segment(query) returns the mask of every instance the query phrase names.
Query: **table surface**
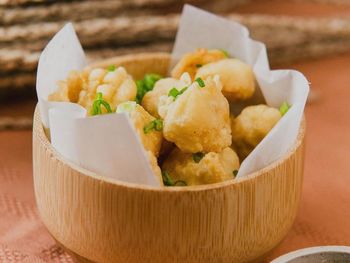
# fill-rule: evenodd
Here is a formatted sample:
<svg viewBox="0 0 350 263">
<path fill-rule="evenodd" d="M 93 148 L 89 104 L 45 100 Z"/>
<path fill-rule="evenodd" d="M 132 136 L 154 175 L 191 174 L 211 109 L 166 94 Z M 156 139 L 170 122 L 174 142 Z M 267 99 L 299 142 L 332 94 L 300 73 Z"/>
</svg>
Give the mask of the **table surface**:
<svg viewBox="0 0 350 263">
<path fill-rule="evenodd" d="M 350 245 L 350 160 L 348 154 L 350 147 L 350 106 L 350 91 L 349 87 L 350 79 L 350 53 L 342 55 L 294 64 L 288 67 L 302 71 L 311 83 L 312 90 L 318 95 L 316 100 L 307 106 L 306 110 L 307 130 L 305 176 L 299 212 L 292 228 L 284 240 L 266 257 L 266 262 L 288 252 L 305 247 L 325 245 Z M 32 178 L 31 131 L 1 131 L 0 137 L 0 262 L 74 262 L 69 256 L 56 245 L 41 222 L 36 209 Z M 277 4 L 271 1 L 273 8 L 269 8 L 264 5 L 257 5 L 244 7 L 240 10 L 247 13 L 256 10 L 261 13 L 280 13 L 308 15 L 350 14 L 350 4 L 348 9 L 334 9 L 322 10 L 326 7 L 321 6 L 318 13 L 307 5 L 299 12 L 300 8 L 293 10 L 289 4 Z"/>
</svg>

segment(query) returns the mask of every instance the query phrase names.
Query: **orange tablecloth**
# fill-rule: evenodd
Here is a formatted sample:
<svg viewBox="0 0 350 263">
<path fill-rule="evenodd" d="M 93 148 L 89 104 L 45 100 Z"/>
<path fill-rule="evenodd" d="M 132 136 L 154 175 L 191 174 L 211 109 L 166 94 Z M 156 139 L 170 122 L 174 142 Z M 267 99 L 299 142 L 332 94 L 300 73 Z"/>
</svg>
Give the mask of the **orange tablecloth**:
<svg viewBox="0 0 350 263">
<path fill-rule="evenodd" d="M 307 120 L 307 139 L 305 173 L 304 185 L 300 208 L 295 224 L 283 242 L 268 256 L 267 261 L 290 251 L 305 247 L 323 245 L 350 245 L 350 159 L 348 154 L 350 147 L 350 90 L 348 86 L 350 82 L 350 54 L 342 56 L 294 65 L 294 67 L 304 72 L 312 84 L 312 89 L 320 95 L 319 100 L 307 106 L 306 114 Z M 71 258 L 56 245 L 41 222 L 36 209 L 33 190 L 32 175 L 31 142 L 31 131 L 8 132 L 0 132 L 0 262 L 72 262 Z"/>
</svg>

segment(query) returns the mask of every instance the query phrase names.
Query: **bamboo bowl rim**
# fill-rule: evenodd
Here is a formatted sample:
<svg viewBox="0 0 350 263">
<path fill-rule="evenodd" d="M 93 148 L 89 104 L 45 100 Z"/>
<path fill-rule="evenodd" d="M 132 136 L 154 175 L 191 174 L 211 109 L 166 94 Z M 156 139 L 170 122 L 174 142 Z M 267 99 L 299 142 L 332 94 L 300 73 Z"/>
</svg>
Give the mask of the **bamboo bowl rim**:
<svg viewBox="0 0 350 263">
<path fill-rule="evenodd" d="M 266 173 L 270 170 L 272 170 L 288 159 L 291 155 L 295 153 L 296 149 L 301 145 L 305 135 L 306 122 L 304 116 L 301 122 L 298 135 L 296 141 L 286 154 L 284 154 L 281 158 L 274 161 L 270 164 L 262 169 L 236 179 L 217 183 L 202 185 L 179 187 L 157 187 L 127 182 L 116 179 L 103 176 L 82 167 L 67 159 L 54 148 L 46 135 L 40 117 L 39 106 L 37 105 L 34 114 L 33 136 L 37 135 L 40 141 L 51 154 L 55 158 L 60 162 L 64 163 L 74 170 L 85 176 L 89 176 L 91 179 L 102 181 L 109 184 L 121 187 L 158 192 L 188 192 L 212 190 L 230 186 L 233 185 L 237 185 L 249 180 L 253 180 L 258 177 Z"/>
</svg>

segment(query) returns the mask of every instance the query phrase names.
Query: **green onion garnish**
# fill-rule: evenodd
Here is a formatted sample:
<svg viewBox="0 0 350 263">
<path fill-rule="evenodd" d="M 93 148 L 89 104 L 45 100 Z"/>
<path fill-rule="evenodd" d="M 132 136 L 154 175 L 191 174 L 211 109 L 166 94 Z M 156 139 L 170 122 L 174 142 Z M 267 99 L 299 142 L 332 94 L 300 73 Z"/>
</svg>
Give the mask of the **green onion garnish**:
<svg viewBox="0 0 350 263">
<path fill-rule="evenodd" d="M 154 123 L 154 129 L 157 131 L 162 131 L 163 127 L 163 121 L 161 119 L 157 119 L 153 121 Z"/>
<path fill-rule="evenodd" d="M 163 182 L 165 186 L 187 186 L 187 183 L 186 182 L 182 180 L 178 180 L 174 182 L 173 179 L 172 179 L 167 171 L 162 171 L 162 176 Z"/>
<path fill-rule="evenodd" d="M 225 57 L 228 58 L 230 57 L 229 53 L 227 53 L 229 52 L 223 49 L 219 49 L 223 54 L 224 52 Z"/>
<path fill-rule="evenodd" d="M 136 81 L 137 89 L 136 102 L 140 104 L 145 94 L 153 89 L 154 86 L 157 81 L 163 77 L 157 74 L 146 74 L 142 80 L 138 80 Z"/>
<path fill-rule="evenodd" d="M 163 182 L 165 186 L 173 186 L 174 184 L 174 183 L 172 179 L 167 171 L 162 171 L 162 176 Z"/>
<path fill-rule="evenodd" d="M 143 81 L 141 80 L 137 80 L 136 82 L 137 90 L 136 101 L 139 105 L 141 103 L 142 99 L 146 92 L 145 88 L 144 87 Z"/>
<path fill-rule="evenodd" d="M 168 96 L 172 96 L 175 100 L 178 95 L 179 95 L 179 91 L 174 87 L 170 90 L 169 89 Z"/>
<path fill-rule="evenodd" d="M 197 64 L 195 65 L 197 69 L 198 68 L 199 68 L 203 66 L 202 64 Z"/>
<path fill-rule="evenodd" d="M 238 173 L 238 170 L 233 170 L 233 176 L 236 177 Z"/>
<path fill-rule="evenodd" d="M 201 152 L 197 152 L 197 153 L 192 154 L 193 161 L 196 163 L 199 163 L 204 156 L 205 154 Z"/>
<path fill-rule="evenodd" d="M 205 84 L 203 80 L 199 77 L 196 79 L 195 80 L 198 84 L 200 87 L 205 87 Z"/>
<path fill-rule="evenodd" d="M 147 91 L 148 91 L 152 90 L 155 84 L 158 80 L 162 78 L 160 75 L 156 74 L 147 74 L 145 75 L 143 80 Z"/>
<path fill-rule="evenodd" d="M 109 65 L 107 69 L 110 73 L 111 72 L 115 71 L 116 68 L 115 65 Z"/>
<path fill-rule="evenodd" d="M 188 88 L 189 87 L 185 87 L 181 89 L 178 95 L 180 95 L 184 93 Z"/>
<path fill-rule="evenodd" d="M 291 107 L 287 102 L 283 102 L 279 109 L 281 116 L 284 116 L 290 108 Z"/>
<path fill-rule="evenodd" d="M 182 94 L 186 91 L 188 87 L 185 87 L 179 91 L 180 90 L 178 90 L 174 87 L 169 91 L 168 96 L 170 96 L 174 98 L 174 101 L 177 97 L 178 96 Z"/>
<path fill-rule="evenodd" d="M 147 134 L 152 131 L 154 130 L 157 131 L 162 131 L 163 127 L 163 121 L 160 119 L 156 119 L 152 121 L 145 125 L 143 129 L 145 134 Z"/>
<path fill-rule="evenodd" d="M 112 112 L 111 108 L 108 102 L 103 99 L 103 94 L 100 92 L 99 91 L 96 95 L 96 97 L 93 103 L 91 111 L 91 115 L 97 115 L 102 114 L 101 104 L 103 106 L 104 106 L 107 111 L 107 113 L 112 113 Z"/>
</svg>

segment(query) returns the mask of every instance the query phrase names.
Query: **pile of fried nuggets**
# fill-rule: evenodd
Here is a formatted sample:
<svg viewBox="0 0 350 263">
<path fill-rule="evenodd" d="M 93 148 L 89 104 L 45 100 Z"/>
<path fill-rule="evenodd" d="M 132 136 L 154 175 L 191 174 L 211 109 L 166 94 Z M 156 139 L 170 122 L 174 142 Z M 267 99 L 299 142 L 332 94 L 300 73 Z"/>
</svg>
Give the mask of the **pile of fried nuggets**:
<svg viewBox="0 0 350 263">
<path fill-rule="evenodd" d="M 94 115 L 115 112 L 126 112 L 133 124 L 135 129 L 141 139 L 155 175 L 164 186 L 179 186 L 209 184 L 234 179 L 237 174 L 240 164 L 276 124 L 289 107 L 285 105 L 279 110 L 263 104 L 245 107 L 237 117 L 230 113 L 230 105 L 246 100 L 252 97 L 256 89 L 256 81 L 251 67 L 238 59 L 230 58 L 224 50 L 210 50 L 201 48 L 192 53 L 185 54 L 171 71 L 171 77 L 163 78 L 156 74 L 146 74 L 143 80 L 134 81 L 133 77 L 122 67 L 110 66 L 106 69 L 101 68 L 87 69 L 81 71 L 71 71 L 67 79 L 59 82 L 59 89 L 48 97 L 50 101 L 61 101 L 77 103 L 86 108 L 88 115 Z"/>
</svg>

